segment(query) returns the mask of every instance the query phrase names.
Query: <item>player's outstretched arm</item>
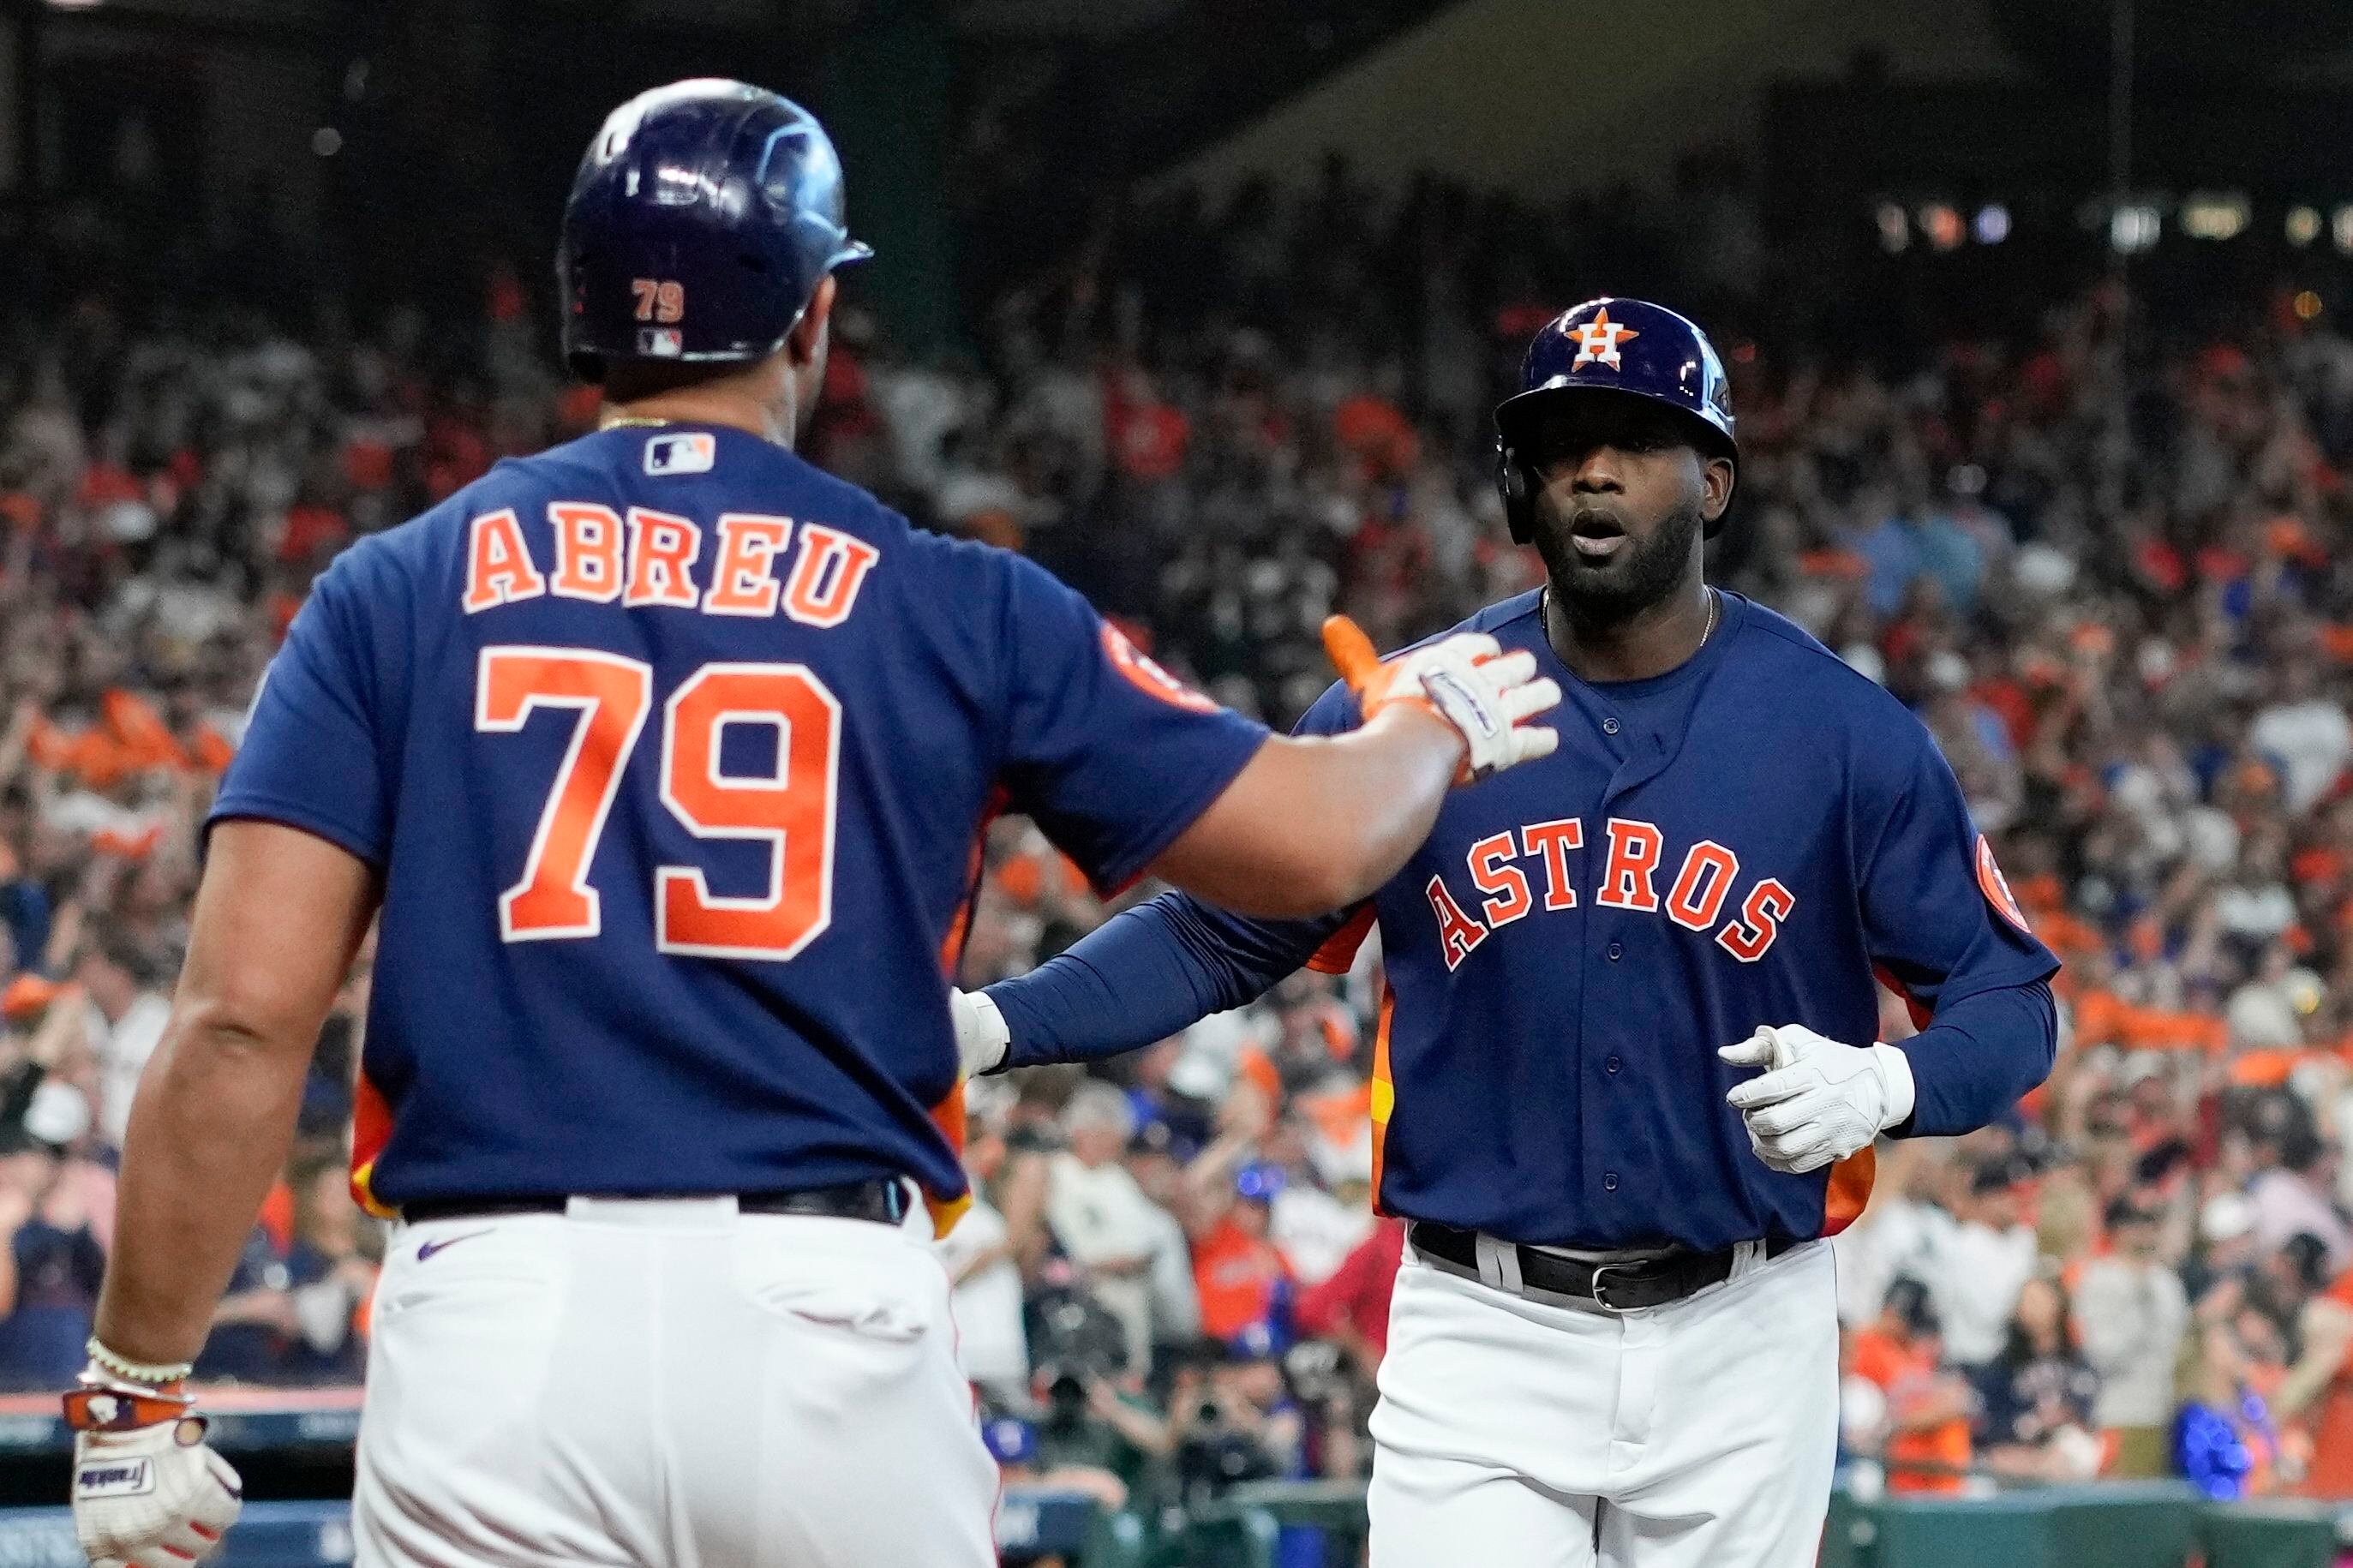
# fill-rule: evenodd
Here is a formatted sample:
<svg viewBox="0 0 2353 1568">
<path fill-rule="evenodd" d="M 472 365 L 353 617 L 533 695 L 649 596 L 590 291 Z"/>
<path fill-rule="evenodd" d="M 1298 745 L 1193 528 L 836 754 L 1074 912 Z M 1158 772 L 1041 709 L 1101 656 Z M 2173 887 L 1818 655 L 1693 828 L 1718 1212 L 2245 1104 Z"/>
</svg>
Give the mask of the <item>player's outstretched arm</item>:
<svg viewBox="0 0 2353 1568">
<path fill-rule="evenodd" d="M 320 1029 L 375 910 L 377 888 L 369 868 L 348 852 L 306 832 L 272 823 L 239 820 L 217 826 L 195 904 L 188 954 L 164 1037 L 142 1073 L 125 1137 L 113 1251 L 96 1318 L 97 1337 L 109 1350 L 135 1363 L 167 1364 L 193 1360 L 292 1137 L 303 1081 Z"/>
<path fill-rule="evenodd" d="M 1347 916 L 1345 912 L 1314 920 L 1264 921 L 1232 915 L 1182 893 L 1168 893 L 1119 914 L 1034 971 L 973 994 L 955 992 L 952 997 L 961 1062 L 968 1076 L 1009 1068 L 1101 1059 L 1150 1045 L 1211 1015 L 1250 1003 L 1308 963 Z"/>
<path fill-rule="evenodd" d="M 1448 787 L 1548 754 L 1558 745 L 1556 731 L 1526 721 L 1558 704 L 1559 686 L 1536 675 L 1533 654 L 1502 654 L 1493 637 L 1461 633 L 1383 662 L 1353 623 L 1336 616 L 1325 627 L 1326 647 L 1357 698 L 1364 724 L 1344 736 L 1272 738 L 1153 866 L 1156 875 L 1213 903 L 1250 915 L 1282 918 L 1316 915 L 1357 903 L 1388 880 L 1427 837 Z"/>
</svg>

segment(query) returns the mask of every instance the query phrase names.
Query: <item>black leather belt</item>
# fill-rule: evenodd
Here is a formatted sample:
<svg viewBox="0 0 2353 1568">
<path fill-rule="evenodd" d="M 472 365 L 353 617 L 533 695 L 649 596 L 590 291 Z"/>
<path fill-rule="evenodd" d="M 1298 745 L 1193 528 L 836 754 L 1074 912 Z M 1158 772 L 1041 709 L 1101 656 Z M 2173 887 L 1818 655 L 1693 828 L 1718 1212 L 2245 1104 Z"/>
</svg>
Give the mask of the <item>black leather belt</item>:
<svg viewBox="0 0 2353 1568">
<path fill-rule="evenodd" d="M 800 1190 L 735 1194 L 740 1213 L 848 1218 L 896 1226 L 908 1213 L 905 1187 L 899 1180 L 880 1179 Z M 412 1223 L 457 1218 L 475 1219 L 504 1215 L 565 1212 L 569 1194 L 521 1194 L 491 1196 L 461 1196 L 420 1200 L 401 1205 L 403 1218 Z M 691 1198 L 712 1194 L 603 1194 L 583 1195 L 620 1199 Z"/>
<path fill-rule="evenodd" d="M 1730 1277 L 1737 1250 L 1672 1251 L 1653 1258 L 1619 1261 L 1581 1259 L 1533 1247 L 1514 1245 L 1522 1289 L 1585 1300 L 1611 1311 L 1637 1310 L 1678 1301 Z M 1482 1279 L 1475 1232 L 1431 1222 L 1415 1221 L 1409 1224 L 1408 1237 L 1417 1253 L 1474 1279 Z M 1786 1238 L 1773 1238 L 1765 1243 L 1765 1258 L 1778 1258 L 1802 1243 Z"/>
</svg>

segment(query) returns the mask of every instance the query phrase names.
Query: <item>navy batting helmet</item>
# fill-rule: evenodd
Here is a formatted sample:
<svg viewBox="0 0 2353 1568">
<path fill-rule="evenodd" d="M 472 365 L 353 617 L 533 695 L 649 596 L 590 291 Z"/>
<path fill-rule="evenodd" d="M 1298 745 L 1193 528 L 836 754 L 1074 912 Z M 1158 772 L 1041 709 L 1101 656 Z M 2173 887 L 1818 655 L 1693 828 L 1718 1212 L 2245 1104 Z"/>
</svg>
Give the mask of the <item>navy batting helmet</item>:
<svg viewBox="0 0 2353 1568">
<path fill-rule="evenodd" d="M 755 361 L 775 353 L 802 317 L 821 279 L 836 267 L 872 253 L 848 235 L 841 165 L 831 142 L 813 115 L 779 95 L 739 82 L 703 78 L 641 93 L 609 114 L 578 166 L 565 212 L 556 268 L 565 306 L 563 345 L 568 363 L 593 381 L 608 360 Z"/>
<path fill-rule="evenodd" d="M 1542 328 L 1532 340 L 1522 364 L 1521 391 L 1500 404 L 1495 412 L 1499 487 L 1514 541 L 1525 544 L 1533 536 L 1533 487 L 1525 457 L 1533 433 L 1533 415 L 1548 401 L 1565 394 L 1599 391 L 1645 398 L 1689 416 L 1695 441 L 1704 450 L 1725 457 L 1737 468 L 1738 453 L 1727 378 L 1715 349 L 1696 324 L 1669 309 L 1634 299 L 1601 298 L 1576 306 Z M 1710 537 L 1723 525 L 1721 515 L 1705 529 Z"/>
</svg>

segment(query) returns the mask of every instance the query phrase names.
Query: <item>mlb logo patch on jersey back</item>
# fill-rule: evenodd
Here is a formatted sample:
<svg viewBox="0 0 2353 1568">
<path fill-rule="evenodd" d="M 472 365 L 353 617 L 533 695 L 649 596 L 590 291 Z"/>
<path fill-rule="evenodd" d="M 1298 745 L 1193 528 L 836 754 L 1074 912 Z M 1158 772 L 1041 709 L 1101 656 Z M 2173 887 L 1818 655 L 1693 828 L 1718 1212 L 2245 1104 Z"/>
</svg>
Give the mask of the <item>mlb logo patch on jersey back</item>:
<svg viewBox="0 0 2353 1568">
<path fill-rule="evenodd" d="M 643 467 L 646 474 L 652 477 L 670 477 L 711 471 L 715 463 L 716 439 L 708 432 L 681 432 L 652 437 L 646 444 Z"/>
</svg>

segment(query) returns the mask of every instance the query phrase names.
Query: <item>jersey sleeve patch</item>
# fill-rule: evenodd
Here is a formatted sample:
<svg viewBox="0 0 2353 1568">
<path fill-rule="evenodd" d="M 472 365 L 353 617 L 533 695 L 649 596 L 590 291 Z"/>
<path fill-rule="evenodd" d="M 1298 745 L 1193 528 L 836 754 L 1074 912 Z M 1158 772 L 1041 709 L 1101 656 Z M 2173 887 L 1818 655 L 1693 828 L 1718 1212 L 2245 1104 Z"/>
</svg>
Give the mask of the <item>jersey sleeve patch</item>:
<svg viewBox="0 0 2353 1568">
<path fill-rule="evenodd" d="M 1981 890 L 1989 904 L 2022 933 L 2032 935 L 2031 929 L 1996 861 L 1989 841 L 1981 832 L 1977 838 L 1975 858 L 1977 878 Z"/>
<path fill-rule="evenodd" d="M 1114 668 L 1138 689 L 1164 701 L 1190 711 L 1211 712 L 1219 710 L 1218 702 L 1187 686 L 1134 645 L 1127 636 L 1109 621 L 1103 622 L 1101 631 L 1103 646 Z"/>
</svg>

